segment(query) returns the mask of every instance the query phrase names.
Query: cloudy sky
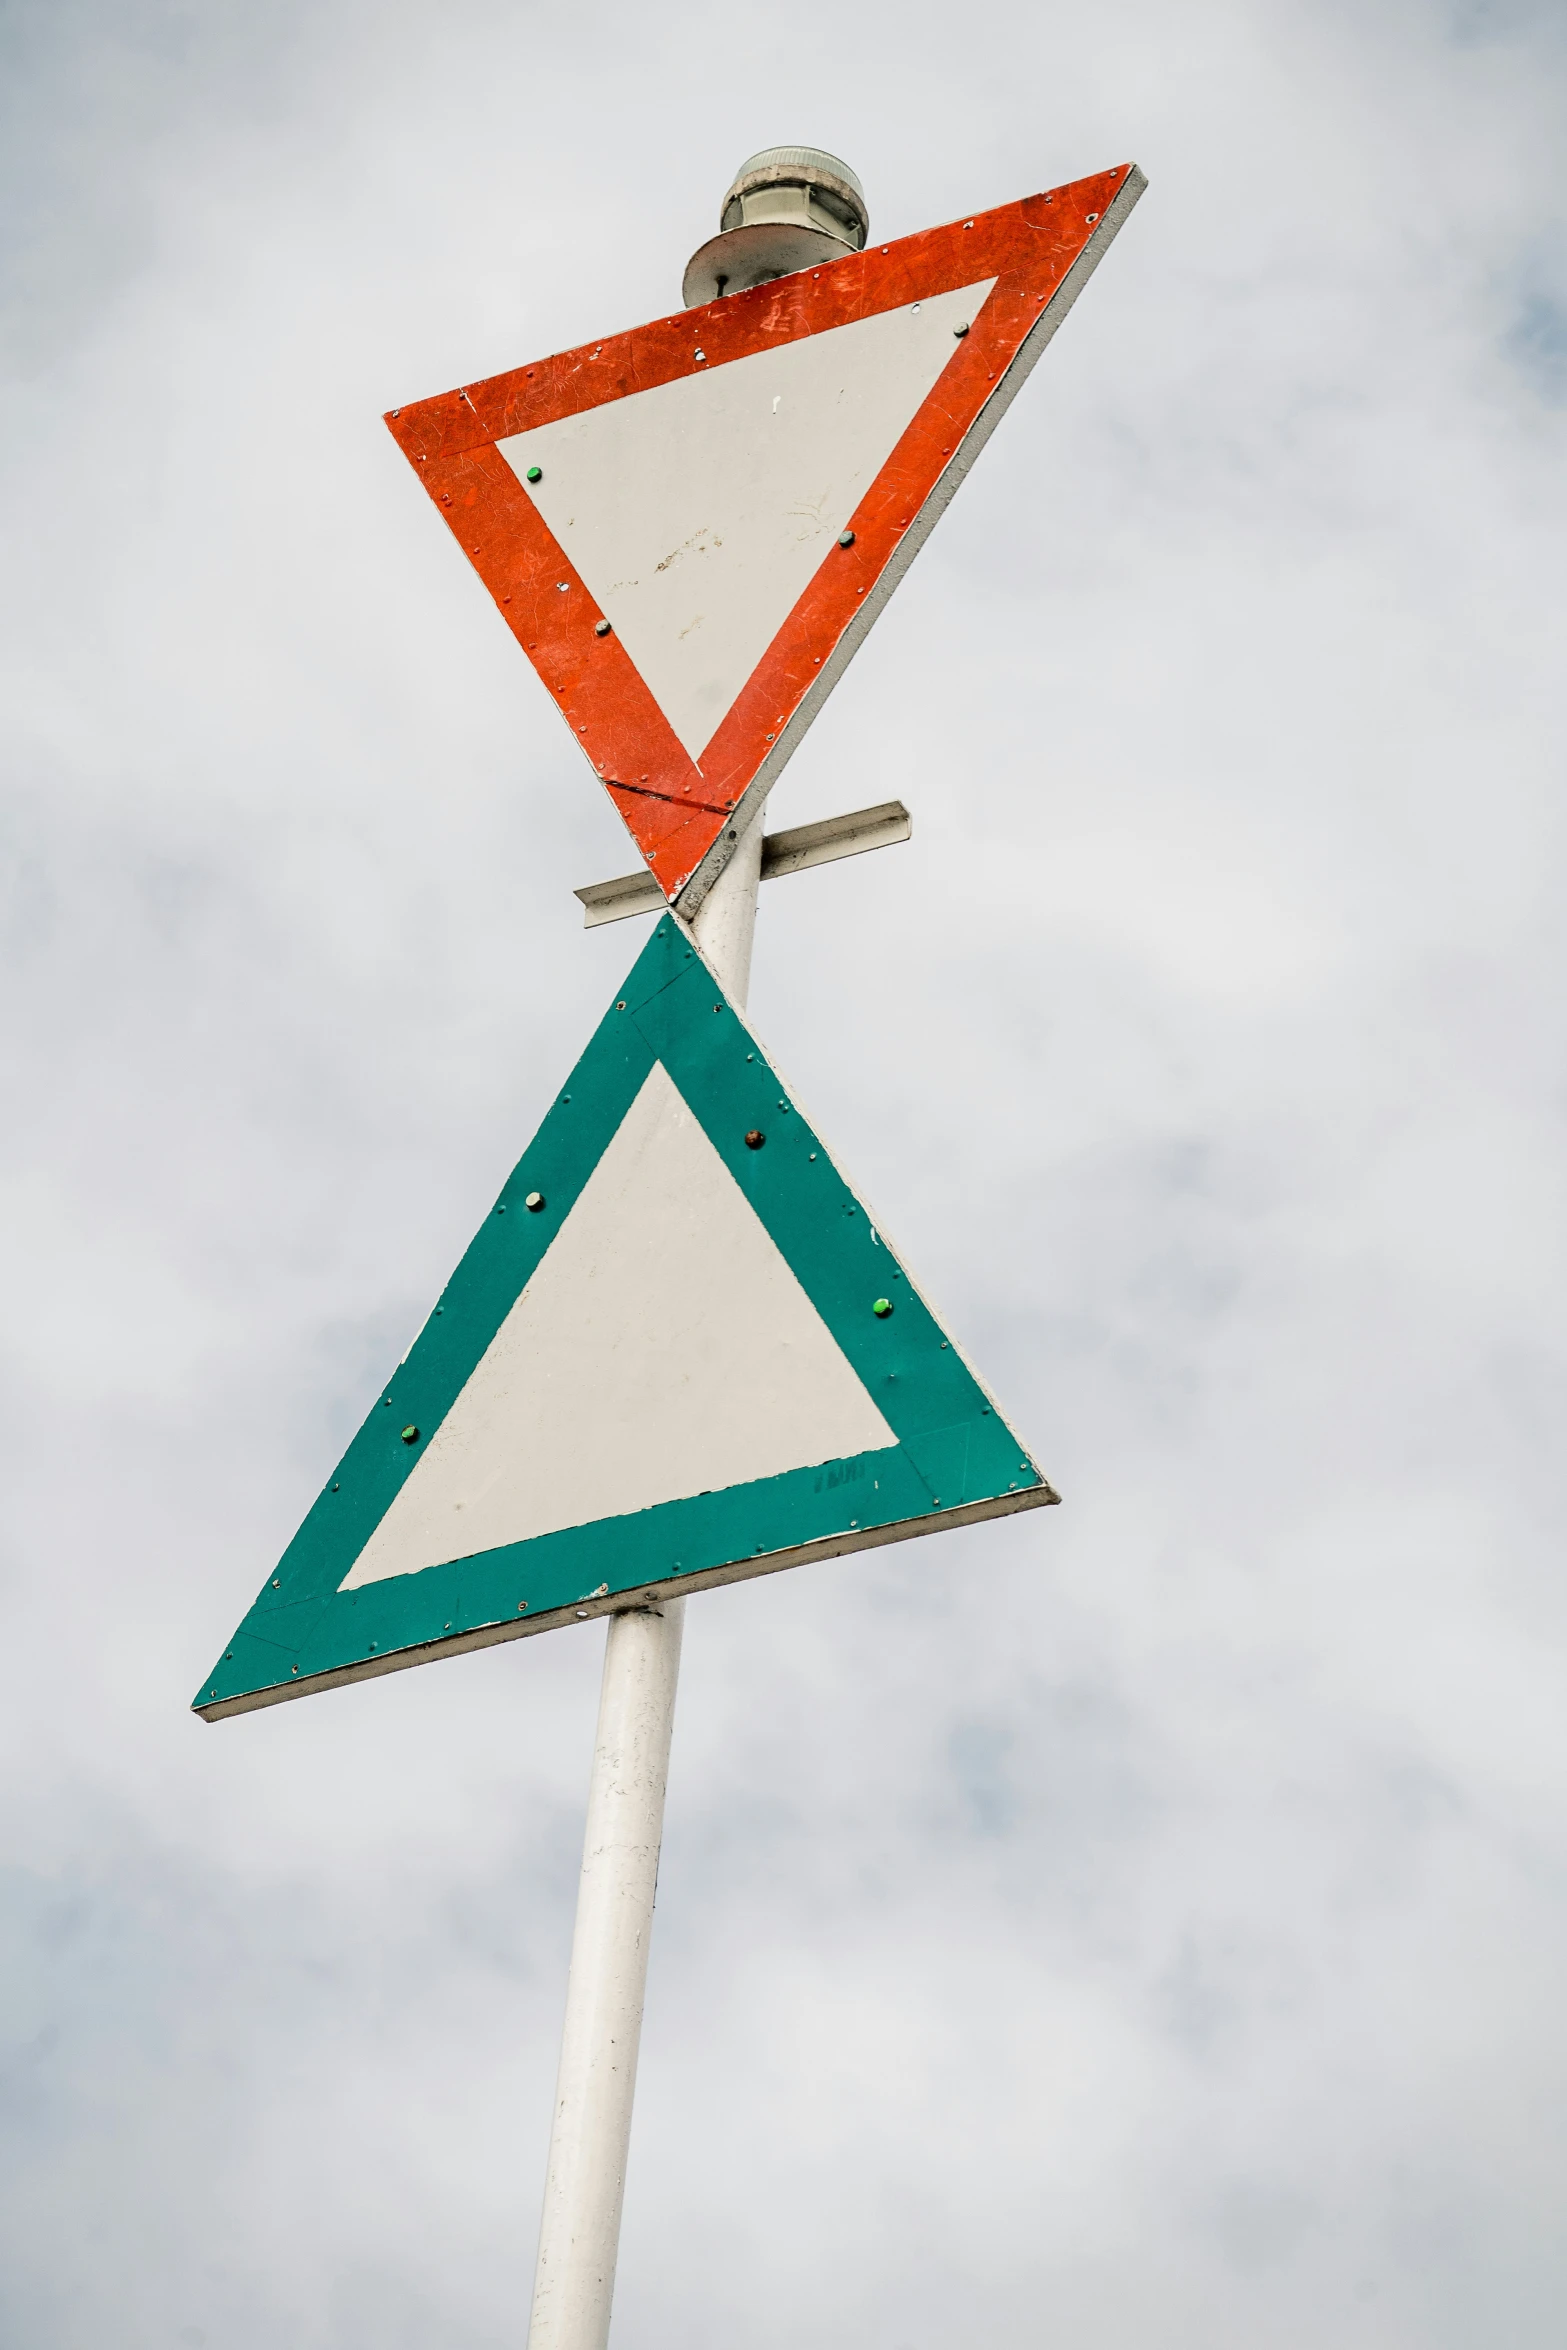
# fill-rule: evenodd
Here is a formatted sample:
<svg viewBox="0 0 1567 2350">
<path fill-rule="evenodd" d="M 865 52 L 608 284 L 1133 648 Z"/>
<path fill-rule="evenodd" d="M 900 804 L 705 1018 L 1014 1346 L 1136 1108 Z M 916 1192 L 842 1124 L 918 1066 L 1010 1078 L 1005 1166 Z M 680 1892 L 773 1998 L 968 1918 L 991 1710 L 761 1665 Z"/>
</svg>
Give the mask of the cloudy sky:
<svg viewBox="0 0 1567 2350">
<path fill-rule="evenodd" d="M 1525 0 L 1125 0 L 1117 8 L 368 6 L 364 0 L 13 0 L 0 12 L 5 1012 L 0 1519 L 0 2341 L 6 2350 L 496 2350 L 523 2342 L 603 1631 L 594 1625 L 208 1728 L 186 1706 L 641 945 L 638 924 L 582 935 L 571 886 L 627 869 L 625 835 L 379 421 L 383 409 L 667 311 L 737 161 L 765 142 L 820 142 L 858 167 L 883 238 L 1136 157 L 1152 186 L 775 795 L 777 823 L 905 796 L 913 845 L 766 891 L 751 1012 L 1066 1499 L 1064 1508 L 692 1601 L 616 2316 L 616 2349 L 1558 2350 L 1567 2280 L 1564 1158 L 1562 547 L 1567 414 L 1563 15 Z"/>
</svg>

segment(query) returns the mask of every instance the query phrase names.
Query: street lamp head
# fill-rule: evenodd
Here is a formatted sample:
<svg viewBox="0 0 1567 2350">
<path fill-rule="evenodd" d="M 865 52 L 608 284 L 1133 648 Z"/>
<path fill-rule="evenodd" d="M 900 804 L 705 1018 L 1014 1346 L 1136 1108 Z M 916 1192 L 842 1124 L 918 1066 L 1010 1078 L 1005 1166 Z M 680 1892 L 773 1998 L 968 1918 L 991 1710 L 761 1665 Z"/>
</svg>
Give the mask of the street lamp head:
<svg viewBox="0 0 1567 2350">
<path fill-rule="evenodd" d="M 836 156 L 807 146 L 778 146 L 754 154 L 737 171 L 721 206 L 720 234 L 703 245 L 687 265 L 682 291 L 686 306 L 694 306 L 863 249 L 868 237 L 869 217 L 864 192 L 857 175 Z"/>
</svg>

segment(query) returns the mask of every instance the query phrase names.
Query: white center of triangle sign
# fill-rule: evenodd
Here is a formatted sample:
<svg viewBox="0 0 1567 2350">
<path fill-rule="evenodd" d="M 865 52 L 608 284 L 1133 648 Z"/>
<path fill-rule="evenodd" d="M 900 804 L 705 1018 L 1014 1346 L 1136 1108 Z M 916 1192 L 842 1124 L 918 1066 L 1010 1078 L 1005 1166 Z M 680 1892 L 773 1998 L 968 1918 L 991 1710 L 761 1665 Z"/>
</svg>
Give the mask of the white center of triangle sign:
<svg viewBox="0 0 1567 2350">
<path fill-rule="evenodd" d="M 994 285 L 994 279 L 787 341 L 520 433 L 496 444 L 521 482 L 537 467 L 532 499 L 690 759 L 696 766 L 929 396 Z"/>
<path fill-rule="evenodd" d="M 690 923 L 806 728 L 1141 190 L 1141 175 L 1128 168 L 811 269 L 397 412 L 387 420 L 630 830 L 669 907 L 434 1307 L 195 1700 L 209 1720 L 632 1605 L 1054 1501 L 1053 1491 L 835 1163 L 698 945 Z"/>
</svg>

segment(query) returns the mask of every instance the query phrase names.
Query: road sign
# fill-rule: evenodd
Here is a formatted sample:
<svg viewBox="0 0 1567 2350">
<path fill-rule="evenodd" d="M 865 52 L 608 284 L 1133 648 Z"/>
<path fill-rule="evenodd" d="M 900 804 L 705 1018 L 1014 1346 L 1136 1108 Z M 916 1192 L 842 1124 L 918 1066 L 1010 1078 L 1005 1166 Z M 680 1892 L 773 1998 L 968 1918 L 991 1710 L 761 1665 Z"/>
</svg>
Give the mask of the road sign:
<svg viewBox="0 0 1567 2350">
<path fill-rule="evenodd" d="M 1056 1497 L 919 1292 L 684 927 L 665 914 L 427 1320 L 194 1702 L 208 1720 L 626 1607 L 629 1598 L 686 1592 L 1054 1501 Z"/>
<path fill-rule="evenodd" d="M 667 898 L 691 914 L 1146 183 L 1126 165 L 1043 194 L 806 270 L 391 413 L 387 421 L 550 692 Z"/>
</svg>

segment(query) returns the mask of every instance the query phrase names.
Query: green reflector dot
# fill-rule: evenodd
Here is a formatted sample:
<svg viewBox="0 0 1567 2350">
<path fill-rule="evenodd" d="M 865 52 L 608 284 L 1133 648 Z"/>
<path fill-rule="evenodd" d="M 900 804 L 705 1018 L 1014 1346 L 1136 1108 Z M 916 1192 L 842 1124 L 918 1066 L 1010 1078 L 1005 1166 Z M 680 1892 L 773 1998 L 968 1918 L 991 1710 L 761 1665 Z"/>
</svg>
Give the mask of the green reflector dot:
<svg viewBox="0 0 1567 2350">
<path fill-rule="evenodd" d="M 891 1301 L 884 1297 L 874 1301 L 872 1310 L 877 1318 L 886 1318 L 892 1314 L 893 1306 Z"/>
<path fill-rule="evenodd" d="M 418 1441 L 420 1432 L 416 1425 L 410 1424 L 402 1430 L 402 1441 L 406 1444 L 411 1445 Z"/>
<path fill-rule="evenodd" d="M 527 469 L 526 478 L 529 483 L 536 483 L 542 480 L 542 469 L 535 464 Z"/>
</svg>

